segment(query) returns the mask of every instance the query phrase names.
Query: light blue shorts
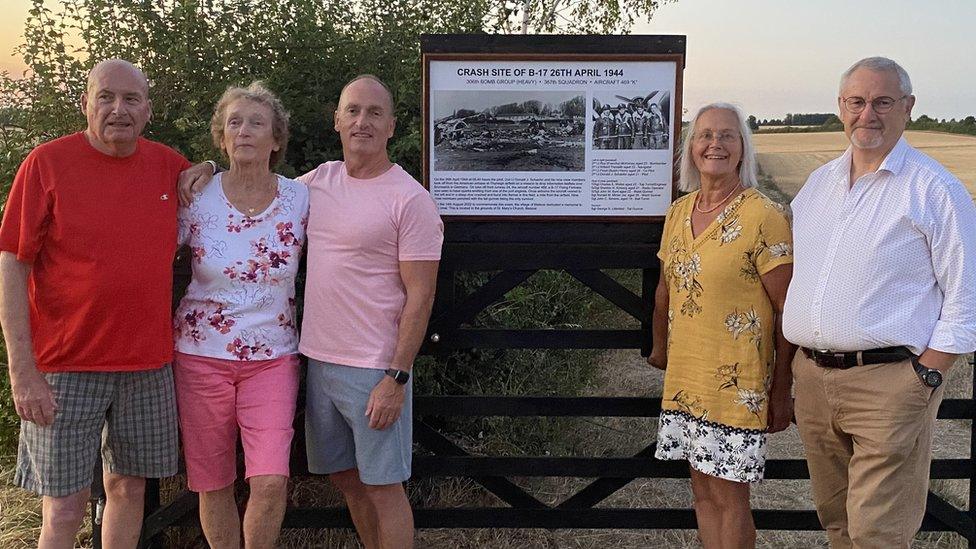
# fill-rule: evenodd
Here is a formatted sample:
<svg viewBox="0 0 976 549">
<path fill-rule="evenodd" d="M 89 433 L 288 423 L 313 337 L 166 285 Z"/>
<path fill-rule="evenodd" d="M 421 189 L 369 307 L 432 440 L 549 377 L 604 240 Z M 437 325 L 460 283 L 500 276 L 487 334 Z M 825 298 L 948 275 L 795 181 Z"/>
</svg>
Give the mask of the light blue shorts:
<svg viewBox="0 0 976 549">
<path fill-rule="evenodd" d="M 316 474 L 328 474 L 357 468 L 361 481 L 368 485 L 386 485 L 404 482 L 410 477 L 412 454 L 412 378 L 407 384 L 403 409 L 397 421 L 386 429 L 378 430 L 369 427 L 365 410 L 371 390 L 385 377 L 384 370 L 337 365 L 309 358 L 306 389 L 306 445 L 309 472 Z"/>
</svg>

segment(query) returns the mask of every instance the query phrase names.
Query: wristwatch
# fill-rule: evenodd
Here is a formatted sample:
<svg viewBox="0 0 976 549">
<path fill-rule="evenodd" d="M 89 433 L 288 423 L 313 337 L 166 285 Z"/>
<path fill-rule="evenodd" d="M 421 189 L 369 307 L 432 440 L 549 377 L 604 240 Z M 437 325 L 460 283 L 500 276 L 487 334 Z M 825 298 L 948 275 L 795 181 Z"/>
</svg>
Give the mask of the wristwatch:
<svg viewBox="0 0 976 549">
<path fill-rule="evenodd" d="M 913 357 L 911 361 L 915 371 L 924 385 L 933 389 L 939 387 L 943 381 L 943 375 L 939 370 L 927 367 L 921 364 L 918 357 Z"/>
<path fill-rule="evenodd" d="M 401 385 L 405 385 L 408 381 L 410 377 L 410 373 L 402 370 L 390 368 L 385 370 L 385 374 L 393 378 L 397 383 Z"/>
</svg>

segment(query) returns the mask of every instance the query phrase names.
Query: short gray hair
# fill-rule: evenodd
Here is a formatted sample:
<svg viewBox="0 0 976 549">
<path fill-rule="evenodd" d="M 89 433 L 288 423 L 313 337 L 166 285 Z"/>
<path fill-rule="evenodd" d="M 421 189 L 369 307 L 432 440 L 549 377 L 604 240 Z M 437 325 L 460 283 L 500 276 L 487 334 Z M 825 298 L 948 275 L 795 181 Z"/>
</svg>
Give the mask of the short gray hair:
<svg viewBox="0 0 976 549">
<path fill-rule="evenodd" d="M 211 121 L 211 133 L 214 145 L 220 150 L 223 142 L 227 108 L 236 100 L 245 99 L 269 107 L 272 113 L 272 126 L 273 136 L 280 149 L 271 151 L 269 162 L 269 168 L 273 168 L 284 157 L 289 138 L 289 123 L 290 115 L 276 95 L 264 86 L 261 81 L 255 81 L 246 88 L 233 86 L 228 87 L 217 103 Z"/>
<path fill-rule="evenodd" d="M 839 91 L 842 93 L 845 86 L 851 75 L 859 69 L 863 68 L 878 72 L 883 72 L 887 71 L 895 73 L 899 81 L 899 85 L 901 92 L 905 95 L 912 95 L 912 86 L 910 78 L 906 70 L 896 62 L 886 57 L 875 56 L 862 59 L 855 63 L 843 73 L 840 79 Z"/>
<path fill-rule="evenodd" d="M 735 114 L 738 122 L 738 130 L 741 136 L 742 148 L 742 154 L 739 165 L 739 175 L 742 186 L 746 188 L 758 186 L 755 150 L 751 138 L 751 132 L 746 119 L 739 108 L 729 103 L 717 102 L 702 106 L 695 114 L 682 138 L 680 173 L 678 187 L 682 192 L 691 192 L 701 188 L 701 177 L 698 169 L 693 162 L 691 148 L 698 120 L 703 113 L 715 109 L 722 109 L 730 111 Z"/>
</svg>

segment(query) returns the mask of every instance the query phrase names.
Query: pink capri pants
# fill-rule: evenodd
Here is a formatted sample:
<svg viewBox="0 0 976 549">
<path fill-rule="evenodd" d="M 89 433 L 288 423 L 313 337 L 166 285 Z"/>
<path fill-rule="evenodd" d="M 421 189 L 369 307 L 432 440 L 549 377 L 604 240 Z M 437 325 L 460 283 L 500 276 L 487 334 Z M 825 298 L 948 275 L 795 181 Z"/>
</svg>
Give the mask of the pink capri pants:
<svg viewBox="0 0 976 549">
<path fill-rule="evenodd" d="M 236 441 L 240 432 L 245 460 L 245 479 L 260 475 L 289 476 L 289 455 L 294 432 L 293 425 L 299 381 L 299 362 L 296 354 L 263 361 L 238 361 L 176 353 L 174 371 L 178 411 L 189 490 L 197 492 L 215 491 L 231 485 L 236 479 Z"/>
</svg>

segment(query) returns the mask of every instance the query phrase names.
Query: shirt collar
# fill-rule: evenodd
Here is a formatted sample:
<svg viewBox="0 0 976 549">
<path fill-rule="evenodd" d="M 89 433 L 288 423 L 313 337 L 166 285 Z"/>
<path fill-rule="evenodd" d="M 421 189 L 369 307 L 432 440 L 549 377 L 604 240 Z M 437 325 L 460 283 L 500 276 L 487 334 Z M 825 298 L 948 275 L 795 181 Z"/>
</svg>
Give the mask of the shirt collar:
<svg viewBox="0 0 976 549">
<path fill-rule="evenodd" d="M 910 147 L 903 135 L 896 143 L 892 150 L 888 153 L 875 173 L 877 173 L 883 170 L 888 172 L 893 175 L 898 175 L 904 166 L 906 157 Z M 836 181 L 843 182 L 849 185 L 848 177 L 850 172 L 852 159 L 852 146 L 849 146 L 841 157 L 838 158 L 833 168 L 833 173 Z"/>
<path fill-rule="evenodd" d="M 877 171 L 885 170 L 894 175 L 898 175 L 901 171 L 904 165 L 909 146 L 903 136 L 902 136 L 885 158 Z"/>
</svg>

